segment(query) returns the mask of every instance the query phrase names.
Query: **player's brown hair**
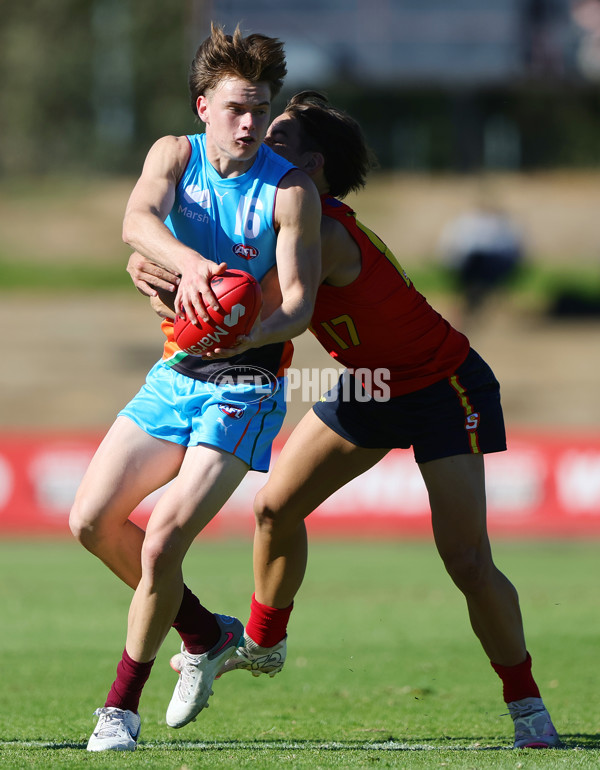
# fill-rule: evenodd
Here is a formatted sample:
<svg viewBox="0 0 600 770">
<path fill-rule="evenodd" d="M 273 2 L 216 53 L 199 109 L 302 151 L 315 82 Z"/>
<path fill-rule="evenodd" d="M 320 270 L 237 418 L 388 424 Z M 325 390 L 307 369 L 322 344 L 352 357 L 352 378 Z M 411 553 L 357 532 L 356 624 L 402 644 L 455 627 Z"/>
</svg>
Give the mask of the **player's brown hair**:
<svg viewBox="0 0 600 770">
<path fill-rule="evenodd" d="M 303 91 L 292 96 L 284 111 L 295 118 L 300 126 L 301 151 L 319 151 L 324 157 L 324 174 L 329 185 L 329 191 L 332 196 L 342 198 L 352 191 L 357 191 L 365 186 L 367 173 L 375 164 L 375 156 L 368 147 L 359 124 L 347 113 L 332 106 L 326 96 L 316 91 Z"/>
<path fill-rule="evenodd" d="M 240 77 L 252 83 L 264 82 L 268 84 L 272 98 L 278 94 L 282 86 L 287 71 L 283 43 L 277 39 L 257 33 L 244 37 L 238 24 L 232 36 L 225 34 L 223 28 L 213 23 L 211 27 L 211 35 L 203 41 L 197 50 L 191 65 L 188 79 L 192 109 L 195 115 L 197 98 L 218 85 L 222 78 L 230 76 Z"/>
</svg>

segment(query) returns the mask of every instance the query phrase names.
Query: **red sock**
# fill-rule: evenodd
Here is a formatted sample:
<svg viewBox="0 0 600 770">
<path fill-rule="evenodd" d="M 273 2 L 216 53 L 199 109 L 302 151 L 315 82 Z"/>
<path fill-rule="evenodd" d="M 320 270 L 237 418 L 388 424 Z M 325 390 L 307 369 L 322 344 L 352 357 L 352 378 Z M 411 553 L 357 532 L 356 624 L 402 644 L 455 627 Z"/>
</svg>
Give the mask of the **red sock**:
<svg viewBox="0 0 600 770">
<path fill-rule="evenodd" d="M 122 658 L 117 667 L 117 676 L 106 699 L 105 706 L 138 712 L 139 703 L 143 688 L 150 674 L 154 661 L 140 663 L 133 660 L 125 649 Z"/>
<path fill-rule="evenodd" d="M 179 634 L 187 651 L 194 655 L 204 654 L 212 648 L 220 638 L 221 632 L 213 613 L 206 609 L 188 587 L 184 585 L 184 591 L 181 605 L 172 626 Z"/>
<path fill-rule="evenodd" d="M 251 601 L 251 608 L 250 617 L 246 626 L 246 632 L 253 641 L 260 646 L 265 647 L 270 647 L 274 646 L 285 637 L 290 614 L 293 608 L 293 602 L 286 609 L 279 609 L 267 606 L 258 602 L 253 593 Z"/>
<path fill-rule="evenodd" d="M 503 682 L 503 691 L 504 701 L 507 703 L 529 697 L 541 697 L 538 687 L 534 680 L 531 672 L 532 666 L 532 659 L 528 652 L 526 659 L 520 664 L 513 666 L 504 666 L 491 662 L 492 666 Z"/>
</svg>

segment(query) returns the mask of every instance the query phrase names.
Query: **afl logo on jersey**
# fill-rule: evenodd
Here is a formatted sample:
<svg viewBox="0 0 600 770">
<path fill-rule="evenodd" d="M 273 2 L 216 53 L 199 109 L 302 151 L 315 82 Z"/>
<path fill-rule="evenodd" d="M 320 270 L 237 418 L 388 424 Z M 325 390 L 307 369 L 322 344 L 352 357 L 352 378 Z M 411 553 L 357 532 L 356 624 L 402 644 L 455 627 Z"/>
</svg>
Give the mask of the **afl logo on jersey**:
<svg viewBox="0 0 600 770">
<path fill-rule="evenodd" d="M 235 255 L 248 261 L 254 259 L 259 256 L 259 251 L 253 246 L 240 243 L 233 245 L 232 249 Z"/>
<path fill-rule="evenodd" d="M 231 404 L 224 403 L 220 403 L 218 406 L 221 411 L 227 416 L 233 419 L 237 420 L 242 418 L 245 411 L 245 407 L 241 407 Z"/>
</svg>

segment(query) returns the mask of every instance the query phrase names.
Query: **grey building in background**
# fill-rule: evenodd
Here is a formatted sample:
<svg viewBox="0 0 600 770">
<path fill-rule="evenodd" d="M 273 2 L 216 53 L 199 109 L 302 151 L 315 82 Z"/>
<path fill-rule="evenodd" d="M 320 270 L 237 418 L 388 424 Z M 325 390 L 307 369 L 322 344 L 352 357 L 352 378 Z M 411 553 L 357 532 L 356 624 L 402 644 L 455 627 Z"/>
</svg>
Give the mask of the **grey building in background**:
<svg viewBox="0 0 600 770">
<path fill-rule="evenodd" d="M 381 85 L 458 84 L 483 86 L 528 77 L 567 77 L 577 69 L 574 53 L 580 35 L 572 13 L 575 4 L 569 0 L 324 0 L 279 0 L 252 0 L 206 0 L 193 3 L 198 38 L 208 33 L 207 20 L 212 19 L 232 30 L 239 21 L 245 32 L 260 31 L 285 40 L 290 65 L 288 80 L 294 84 L 310 81 L 313 85 L 327 85 L 344 80 Z"/>
<path fill-rule="evenodd" d="M 207 36 L 211 19 L 232 31 L 238 22 L 245 32 L 263 32 L 283 39 L 290 64 L 285 91 L 319 87 L 358 117 L 383 166 L 408 170 L 447 169 L 468 171 L 480 168 L 513 169 L 577 163 L 577 157 L 594 155 L 591 127 L 600 108 L 594 102 L 593 91 L 600 67 L 600 0 L 325 0 L 253 0 L 204 0 L 191 3 L 191 27 L 196 40 Z M 562 141 L 571 112 L 583 125 L 576 130 L 587 144 L 585 150 Z M 570 104 L 576 98 L 587 101 L 586 106 Z M 546 131 L 539 138 L 540 120 Z"/>
<path fill-rule="evenodd" d="M 251 0 L 60 0 L 31 0 L 27 3 L 4 3 L 0 32 L 0 175 L 55 173 L 136 173 L 151 143 L 164 134 L 181 134 L 199 129 L 190 110 L 186 84 L 188 67 L 197 44 L 208 35 L 211 19 L 232 31 L 239 22 L 244 32 L 262 32 L 284 40 L 290 73 L 274 109 L 278 110 L 291 92 L 304 88 L 323 89 L 337 105 L 350 111 L 360 122 L 384 169 L 469 172 L 482 168 L 523 170 L 561 166 L 569 167 L 599 165 L 600 82 L 600 0 Z"/>
</svg>

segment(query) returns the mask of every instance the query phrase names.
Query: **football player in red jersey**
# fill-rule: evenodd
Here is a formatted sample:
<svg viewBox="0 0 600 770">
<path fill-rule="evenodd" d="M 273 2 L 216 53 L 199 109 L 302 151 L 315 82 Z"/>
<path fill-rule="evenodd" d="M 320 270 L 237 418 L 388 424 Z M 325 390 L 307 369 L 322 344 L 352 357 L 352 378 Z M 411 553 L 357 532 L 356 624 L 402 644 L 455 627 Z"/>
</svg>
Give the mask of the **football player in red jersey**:
<svg viewBox="0 0 600 770">
<path fill-rule="evenodd" d="M 486 526 L 486 504 L 483 454 L 507 449 L 498 383 L 490 368 L 470 346 L 468 340 L 432 308 L 414 286 L 383 242 L 356 219 L 355 213 L 338 199 L 364 186 L 370 158 L 358 123 L 313 91 L 294 96 L 283 114 L 272 123 L 265 142 L 312 177 L 322 197 L 322 279 L 310 328 L 332 356 L 347 368 L 337 386 L 312 407 L 292 432 L 255 502 L 256 528 L 254 544 L 255 591 L 243 643 L 223 667 L 222 673 L 240 668 L 273 675 L 282 669 L 286 650 L 286 629 L 293 602 L 304 576 L 307 557 L 306 517 L 334 492 L 383 458 L 392 447 L 412 448 L 429 495 L 435 543 L 451 578 L 465 596 L 471 624 L 503 685 L 503 694 L 515 725 L 514 747 L 549 748 L 560 742 L 533 678 L 516 589 L 494 564 Z M 386 392 L 368 388 L 385 371 Z M 143 289 L 141 267 L 137 266 L 138 288 Z M 146 288 L 155 271 L 150 265 Z"/>
</svg>

